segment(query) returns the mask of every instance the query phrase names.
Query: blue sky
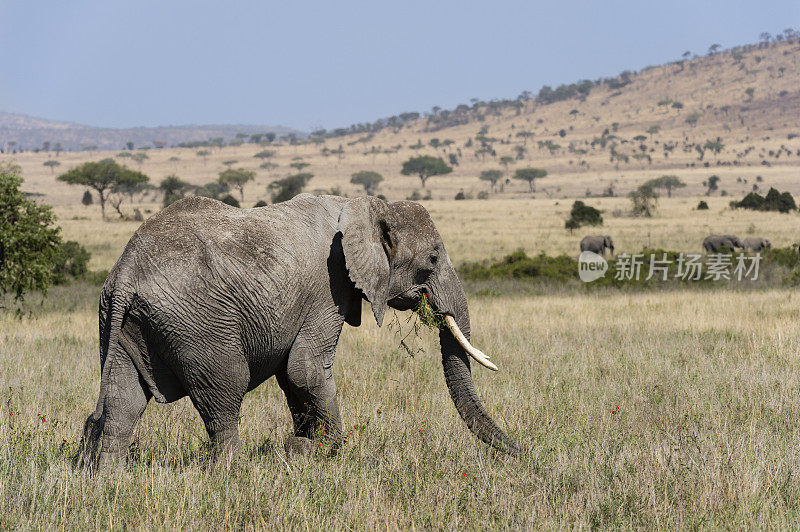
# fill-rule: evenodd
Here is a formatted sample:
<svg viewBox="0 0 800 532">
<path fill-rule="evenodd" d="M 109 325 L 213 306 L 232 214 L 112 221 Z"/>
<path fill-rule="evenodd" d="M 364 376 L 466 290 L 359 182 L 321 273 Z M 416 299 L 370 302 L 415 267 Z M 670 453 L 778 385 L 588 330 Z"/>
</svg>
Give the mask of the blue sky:
<svg viewBox="0 0 800 532">
<path fill-rule="evenodd" d="M 713 42 L 727 47 L 757 41 L 761 32 L 777 33 L 789 27 L 800 30 L 800 1 L 587 1 L 408 1 L 402 2 L 218 0 L 103 0 L 0 0 L 0 110 L 100 126 L 121 127 L 211 123 L 285 125 L 305 130 L 338 127 L 409 111 L 425 111 L 436 105 L 447 109 L 475 97 L 483 99 L 514 97 L 524 90 L 538 91 L 541 86 L 614 75 L 621 71 L 678 59 L 685 50 L 703 54 Z"/>
</svg>

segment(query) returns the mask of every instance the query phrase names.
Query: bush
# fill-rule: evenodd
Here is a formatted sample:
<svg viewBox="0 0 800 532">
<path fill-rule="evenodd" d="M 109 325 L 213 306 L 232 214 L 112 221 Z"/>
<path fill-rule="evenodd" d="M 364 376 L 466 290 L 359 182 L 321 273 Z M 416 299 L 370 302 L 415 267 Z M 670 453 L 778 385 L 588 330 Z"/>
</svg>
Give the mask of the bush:
<svg viewBox="0 0 800 532">
<path fill-rule="evenodd" d="M 254 206 L 254 208 L 256 208 L 263 207 L 268 205 L 268 203 L 263 200 L 259 200 Z"/>
<path fill-rule="evenodd" d="M 789 192 L 785 192 L 781 193 L 774 188 L 770 188 L 766 196 L 762 196 L 755 192 L 748 193 L 740 202 L 731 201 L 729 205 L 733 208 L 742 208 L 763 211 L 777 211 L 783 213 L 787 213 L 793 210 L 797 210 L 797 206 L 792 196 Z"/>
<path fill-rule="evenodd" d="M 219 200 L 228 205 L 239 208 L 240 204 L 238 200 L 230 194 L 228 194 L 223 197 Z"/>
<path fill-rule="evenodd" d="M 524 250 L 519 249 L 498 262 L 487 265 L 480 263 L 468 263 L 459 268 L 459 274 L 466 280 L 483 280 L 493 278 L 533 279 L 565 281 L 578 279 L 578 262 L 573 258 L 565 255 L 550 257 L 542 253 L 534 257 L 528 257 Z"/>
<path fill-rule="evenodd" d="M 485 191 L 479 191 L 477 195 L 477 199 L 482 200 L 486 200 L 490 198 L 489 192 Z"/>
<path fill-rule="evenodd" d="M 703 200 L 701 200 L 698 204 L 696 208 L 698 210 L 709 210 L 709 207 L 707 203 Z"/>
<path fill-rule="evenodd" d="M 599 210 L 586 204 L 578 199 L 573 204 L 570 214 L 570 219 L 577 223 L 578 227 L 582 225 L 598 226 L 603 224 L 603 219 Z"/>
<path fill-rule="evenodd" d="M 466 195 L 465 194 L 462 189 L 462 191 L 460 191 L 456 194 L 454 199 L 457 200 L 464 200 L 466 199 Z"/>
<path fill-rule="evenodd" d="M 57 249 L 53 259 L 53 278 L 54 284 L 62 284 L 68 281 L 68 277 L 79 279 L 84 277 L 88 271 L 88 263 L 91 257 L 90 253 L 82 246 L 78 242 L 72 241 L 67 241 L 60 244 Z"/>
<path fill-rule="evenodd" d="M 22 300 L 25 293 L 34 290 L 45 291 L 53 281 L 53 269 L 54 259 L 61 244 L 60 228 L 55 225 L 55 216 L 49 206 L 38 204 L 28 198 L 19 189 L 22 182 L 19 166 L 0 164 L 0 294 L 12 292 L 17 300 Z"/>
</svg>

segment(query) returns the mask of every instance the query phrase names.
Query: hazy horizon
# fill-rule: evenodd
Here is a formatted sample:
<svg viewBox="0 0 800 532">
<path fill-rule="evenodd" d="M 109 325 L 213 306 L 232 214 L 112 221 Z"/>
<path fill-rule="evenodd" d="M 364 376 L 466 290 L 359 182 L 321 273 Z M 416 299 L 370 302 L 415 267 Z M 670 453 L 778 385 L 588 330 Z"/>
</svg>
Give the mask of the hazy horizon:
<svg viewBox="0 0 800 532">
<path fill-rule="evenodd" d="M 677 60 L 685 50 L 701 55 L 715 42 L 725 48 L 757 41 L 761 32 L 775 33 L 800 26 L 800 3 L 785 1 L 763 3 L 677 2 L 665 7 L 618 1 L 600 5 L 586 0 L 535 6 L 525 2 L 497 2 L 490 8 L 451 1 L 429 4 L 415 1 L 400 7 L 355 2 L 266 5 L 250 0 L 220 7 L 216 3 L 177 1 L 165 5 L 149 0 L 122 6 L 87 1 L 26 3 L 0 0 L 0 107 L 2 111 L 93 126 L 120 128 L 211 124 L 284 126 L 307 131 L 322 127 L 330 129 L 410 111 L 424 112 L 435 106 L 449 108 L 472 99 L 512 98 L 525 90 L 536 92 L 543 86 L 616 75 L 619 71 Z"/>
</svg>

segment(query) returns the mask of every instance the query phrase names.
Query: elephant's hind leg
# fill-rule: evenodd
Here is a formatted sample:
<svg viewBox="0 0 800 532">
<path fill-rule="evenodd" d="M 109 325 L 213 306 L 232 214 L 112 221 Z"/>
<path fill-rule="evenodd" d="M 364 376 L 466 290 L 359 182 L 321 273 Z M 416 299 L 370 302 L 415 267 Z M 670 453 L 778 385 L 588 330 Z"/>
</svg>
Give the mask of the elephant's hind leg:
<svg viewBox="0 0 800 532">
<path fill-rule="evenodd" d="M 125 355 L 120 356 L 110 356 L 105 363 L 113 365 L 109 371 L 105 398 L 103 400 L 102 429 L 102 442 L 98 462 L 98 469 L 103 472 L 122 465 L 126 456 L 135 425 L 144 411 L 151 395 L 142 381 L 132 361 Z M 87 430 L 97 431 L 97 425 L 87 421 Z"/>
</svg>

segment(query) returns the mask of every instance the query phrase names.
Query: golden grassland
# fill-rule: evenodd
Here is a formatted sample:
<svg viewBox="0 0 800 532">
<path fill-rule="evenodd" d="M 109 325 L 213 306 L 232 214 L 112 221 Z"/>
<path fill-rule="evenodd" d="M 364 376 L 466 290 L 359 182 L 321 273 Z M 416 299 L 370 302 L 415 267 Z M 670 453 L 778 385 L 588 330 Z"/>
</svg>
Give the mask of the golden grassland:
<svg viewBox="0 0 800 532">
<path fill-rule="evenodd" d="M 667 528 L 709 527 L 788 528 L 797 523 L 800 494 L 797 481 L 800 424 L 798 294 L 784 290 L 585 295 L 552 293 L 534 297 L 471 297 L 474 339 L 502 368 L 497 374 L 474 368 L 476 386 L 491 412 L 525 448 L 518 460 L 497 454 L 475 440 L 451 406 L 443 380 L 433 333 L 423 331 L 416 342 L 420 350 L 412 359 L 399 345 L 397 329 L 369 324 L 343 331 L 335 368 L 348 438 L 339 457 L 286 461 L 281 445 L 290 428 L 290 417 L 279 387 L 271 380 L 246 397 L 240 425 L 244 450 L 236 463 L 209 465 L 202 424 L 186 399 L 169 406 L 151 404 L 138 426 L 130 460 L 124 471 L 107 478 L 88 478 L 73 467 L 80 423 L 92 408 L 98 385 L 95 288 L 74 285 L 57 288 L 33 318 L 0 317 L 0 456 L 0 527 L 5 528 L 247 528 L 285 526 L 317 528 L 505 528 L 579 526 Z"/>
<path fill-rule="evenodd" d="M 617 253 L 634 253 L 646 248 L 659 248 L 677 251 L 700 252 L 703 238 L 712 233 L 733 233 L 741 237 L 760 236 L 770 239 L 774 246 L 783 247 L 800 242 L 800 217 L 796 214 L 783 214 L 730 208 L 728 197 L 682 197 L 659 198 L 656 214 L 653 218 L 630 217 L 626 213 L 631 209 L 628 198 L 593 198 L 585 201 L 603 211 L 604 224 L 599 227 L 582 227 L 571 234 L 563 228 L 574 199 L 503 199 L 455 201 L 431 200 L 420 202 L 427 208 L 440 231 L 453 264 L 500 258 L 520 248 L 531 254 L 537 253 L 579 255 L 579 241 L 585 234 L 610 234 L 614 240 Z M 95 270 L 110 269 L 139 223 L 118 221 L 102 222 L 98 207 L 64 206 L 55 208 L 65 239 L 78 241 L 92 253 L 90 268 Z M 140 206 L 143 212 L 158 210 L 159 204 L 144 204 Z M 696 207 L 700 200 L 707 201 L 711 209 L 698 211 Z"/>
<path fill-rule="evenodd" d="M 559 290 L 508 282 L 491 289 L 468 284 L 475 343 L 499 364 L 499 373 L 473 370 L 479 394 L 501 425 L 525 447 L 519 460 L 500 455 L 474 439 L 457 415 L 445 389 L 434 334 L 411 335 L 418 350 L 412 358 L 399 344 L 409 330 L 408 313 L 389 316 L 383 329 L 365 319 L 361 328 L 345 327 L 334 366 L 348 439 L 339 457 L 287 461 L 281 446 L 292 424 L 280 390 L 271 380 L 246 397 L 240 425 L 244 450 L 235 463 L 210 465 L 203 426 L 188 401 L 150 406 L 137 428 L 130 461 L 122 473 L 105 478 L 88 478 L 72 464 L 84 418 L 94 408 L 99 382 L 97 347 L 97 287 L 82 283 L 52 288 L 47 297 L 30 296 L 24 317 L 0 313 L 0 528 L 318 528 L 544 528 L 598 526 L 613 528 L 796 528 L 800 498 L 798 460 L 800 444 L 799 322 L 800 298 L 793 288 L 688 290 L 634 292 Z M 536 106 L 437 132 L 425 132 L 425 121 L 357 143 L 358 136 L 327 140 L 324 145 L 274 146 L 277 170 L 261 171 L 245 189 L 245 207 L 266 196 L 266 184 L 289 173 L 295 157 L 311 163 L 311 190 L 337 187 L 347 195 L 360 193 L 348 180 L 353 171 L 373 168 L 387 177 L 379 190 L 391 200 L 405 198 L 420 183 L 398 173 L 403 160 L 418 153 L 446 153 L 408 148 L 418 140 L 453 138 L 464 155 L 452 174 L 430 179 L 433 199 L 422 201 L 436 222 L 454 264 L 500 257 L 519 248 L 534 253 L 578 255 L 578 242 L 584 234 L 612 234 L 618 254 L 648 247 L 700 252 L 702 238 L 713 232 L 765 237 L 781 248 L 800 241 L 798 215 L 731 210 L 727 203 L 757 185 L 800 193 L 798 156 L 768 157 L 781 144 L 800 150 L 800 138 L 787 139 L 797 122 L 797 44 L 748 51 L 742 60 L 725 53 L 691 62 L 644 70 L 616 97 L 597 89 L 585 100 Z M 54 206 L 66 239 L 79 241 L 92 253 L 91 270 L 110 267 L 139 223 L 101 220 L 98 206 L 81 207 L 82 189 L 61 184 L 42 163 L 54 154 L 23 153 L 14 158 L 23 167 L 24 187 Z M 727 146 L 716 158 L 741 164 L 720 167 L 708 152 L 706 169 L 693 152 L 654 153 L 652 163 L 609 164 L 607 150 L 590 150 L 582 159 L 565 149 L 553 154 L 534 146 L 541 138 L 578 146 L 618 121 L 618 136 L 630 139 L 655 123 L 662 128 L 647 145 L 702 142 L 720 135 Z M 514 180 L 487 200 L 451 201 L 458 190 L 474 194 L 488 186 L 476 178 L 481 170 L 500 167 L 495 158 L 478 159 L 463 145 L 483 127 L 510 144 L 496 143 L 498 157 L 512 152 L 522 126 L 535 132 L 525 159 L 510 166 L 540 166 L 551 172 L 533 192 Z M 258 170 L 257 145 L 214 149 L 206 162 L 191 149 L 149 150 L 141 169 L 156 182 L 171 172 L 197 185 L 214 180 L 227 161 Z M 679 175 L 689 186 L 659 200 L 654 218 L 632 218 L 626 192 L 646 179 L 667 173 Z M 567 232 L 563 225 L 575 198 L 602 209 L 604 226 Z M 61 171 L 114 153 L 61 153 Z M 702 182 L 714 172 L 729 196 L 705 196 Z M 152 195 L 135 204 L 147 216 L 160 208 L 160 198 Z M 666 97 L 684 102 L 684 110 L 665 110 L 655 102 Z M 364 155 L 372 145 L 388 148 L 400 144 L 397 154 Z M 696 127 L 685 124 L 686 113 L 703 111 Z M 595 197 L 613 181 L 618 197 Z M 755 86 L 754 102 L 743 102 L 744 87 Z M 342 143 L 345 156 L 321 155 Z M 694 210 L 699 200 L 709 201 L 709 211 Z M 757 147 L 741 158 L 736 154 L 749 144 Z"/>
</svg>

